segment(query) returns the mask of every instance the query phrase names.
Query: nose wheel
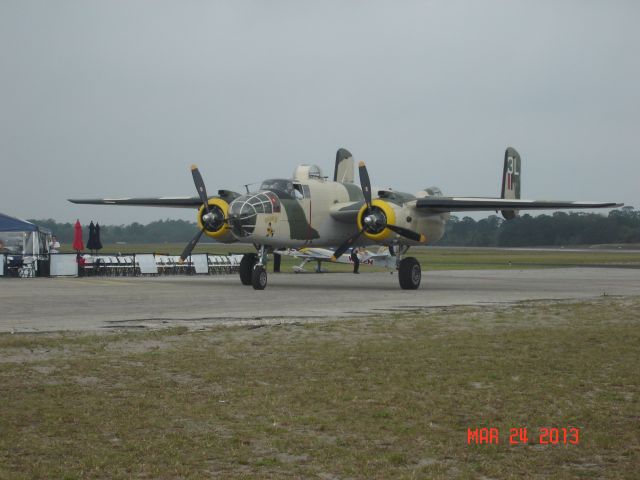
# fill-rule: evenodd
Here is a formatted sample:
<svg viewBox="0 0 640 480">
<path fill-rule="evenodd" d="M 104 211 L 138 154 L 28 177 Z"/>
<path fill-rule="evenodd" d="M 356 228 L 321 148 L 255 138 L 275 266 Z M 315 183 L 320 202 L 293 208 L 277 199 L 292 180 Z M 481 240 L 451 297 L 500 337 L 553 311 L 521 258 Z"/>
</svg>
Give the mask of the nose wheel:
<svg viewBox="0 0 640 480">
<path fill-rule="evenodd" d="M 251 281 L 252 286 L 256 290 L 264 290 L 267 284 L 267 272 L 265 266 L 260 264 L 256 264 L 253 268 L 252 272 Z"/>
</svg>

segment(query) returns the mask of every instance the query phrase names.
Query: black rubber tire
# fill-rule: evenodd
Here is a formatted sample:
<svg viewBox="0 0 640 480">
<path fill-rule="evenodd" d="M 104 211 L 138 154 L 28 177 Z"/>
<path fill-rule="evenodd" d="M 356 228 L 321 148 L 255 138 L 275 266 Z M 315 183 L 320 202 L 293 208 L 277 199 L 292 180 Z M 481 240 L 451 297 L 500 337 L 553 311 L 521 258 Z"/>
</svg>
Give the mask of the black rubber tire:
<svg viewBox="0 0 640 480">
<path fill-rule="evenodd" d="M 399 269 L 399 275 L 398 275 L 400 286 L 403 289 L 415 290 L 419 287 L 421 279 L 421 267 L 418 261 L 413 257 L 407 257 L 400 262 Z"/>
<path fill-rule="evenodd" d="M 262 265 L 255 265 L 253 268 L 251 281 L 252 285 L 255 290 L 264 290 L 267 284 L 267 277 L 268 279 L 266 268 Z"/>
<path fill-rule="evenodd" d="M 257 261 L 257 254 L 253 253 L 247 253 L 249 254 L 244 254 L 241 260 L 239 268 L 239 272 L 241 283 L 244 285 L 252 285 L 252 274 L 253 268 Z"/>
</svg>

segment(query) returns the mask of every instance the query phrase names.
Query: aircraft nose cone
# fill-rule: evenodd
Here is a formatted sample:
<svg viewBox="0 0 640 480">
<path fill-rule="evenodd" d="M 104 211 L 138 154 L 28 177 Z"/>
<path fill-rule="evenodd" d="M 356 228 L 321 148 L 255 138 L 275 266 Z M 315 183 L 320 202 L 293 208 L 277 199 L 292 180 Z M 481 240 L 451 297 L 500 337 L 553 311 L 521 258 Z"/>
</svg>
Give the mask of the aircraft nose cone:
<svg viewBox="0 0 640 480">
<path fill-rule="evenodd" d="M 281 204 L 279 198 L 274 192 L 267 190 L 262 190 L 257 192 L 248 194 L 237 198 L 229 205 L 229 223 L 232 229 L 233 234 L 237 237 L 247 237 L 253 233 L 256 225 L 258 214 L 276 214 L 280 212 Z"/>
<path fill-rule="evenodd" d="M 233 234 L 237 237 L 245 237 L 253 233 L 256 222 L 257 213 L 250 201 L 251 197 L 249 194 L 236 199 L 230 204 L 228 220 Z"/>
</svg>

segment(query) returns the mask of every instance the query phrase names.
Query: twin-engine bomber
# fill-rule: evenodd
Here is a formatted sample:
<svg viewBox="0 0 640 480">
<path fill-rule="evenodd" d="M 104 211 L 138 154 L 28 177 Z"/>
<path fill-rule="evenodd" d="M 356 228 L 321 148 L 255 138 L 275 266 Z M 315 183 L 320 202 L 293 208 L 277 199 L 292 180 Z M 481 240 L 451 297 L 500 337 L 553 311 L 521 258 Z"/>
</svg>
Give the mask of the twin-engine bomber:
<svg viewBox="0 0 640 480">
<path fill-rule="evenodd" d="M 377 244 L 388 247 L 394 259 L 401 289 L 418 289 L 422 274 L 419 262 L 406 254 L 411 246 L 436 243 L 443 235 L 450 212 L 469 211 L 500 211 L 506 220 L 514 219 L 520 210 L 538 210 L 619 207 L 623 204 L 564 201 L 537 201 L 520 199 L 521 175 L 521 158 L 516 150 L 508 147 L 505 154 L 500 198 L 480 197 L 445 197 L 438 187 L 430 187 L 413 194 L 387 189 L 372 189 L 365 162 L 358 162 L 360 186 L 354 183 L 355 164 L 351 153 L 344 149 L 337 151 L 333 180 L 328 180 L 316 165 L 299 165 L 291 179 L 278 178 L 265 180 L 257 191 L 244 194 L 220 189 L 217 196 L 208 196 L 201 174 L 194 164 L 191 169 L 198 197 L 121 198 L 117 199 L 69 199 L 74 204 L 91 204 L 196 208 L 199 231 L 182 252 L 181 259 L 186 260 L 203 234 L 223 243 L 241 242 L 252 243 L 258 252 L 244 254 L 240 267 L 240 279 L 243 285 L 251 285 L 259 291 L 266 287 L 268 254 L 282 248 L 334 247 L 333 260 L 337 259 L 350 248 Z"/>
</svg>

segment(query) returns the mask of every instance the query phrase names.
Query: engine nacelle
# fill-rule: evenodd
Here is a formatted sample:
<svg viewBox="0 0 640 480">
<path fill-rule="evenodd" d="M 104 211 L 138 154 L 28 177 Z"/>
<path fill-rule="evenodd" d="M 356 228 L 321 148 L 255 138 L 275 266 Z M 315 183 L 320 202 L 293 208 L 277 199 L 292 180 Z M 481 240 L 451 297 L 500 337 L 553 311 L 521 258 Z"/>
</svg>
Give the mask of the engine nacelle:
<svg viewBox="0 0 640 480">
<path fill-rule="evenodd" d="M 203 230 L 206 235 L 220 242 L 229 243 L 236 241 L 235 237 L 232 234 L 228 224 L 225 220 L 228 218 L 228 213 L 229 205 L 226 201 L 219 198 L 211 198 L 208 202 L 210 212 L 213 214 L 207 222 L 202 218 L 207 213 L 203 204 L 198 211 L 197 218 L 198 227 Z"/>
<path fill-rule="evenodd" d="M 371 209 L 368 209 L 366 204 L 362 206 L 357 215 L 357 225 L 359 230 L 363 230 L 363 225 L 365 226 L 364 235 L 371 240 L 378 242 L 383 242 L 391 238 L 397 234 L 386 227 L 387 224 L 396 225 L 396 212 L 400 207 L 380 199 L 374 199 L 371 203 Z M 366 223 L 365 217 L 371 216 L 376 221 Z"/>
</svg>

